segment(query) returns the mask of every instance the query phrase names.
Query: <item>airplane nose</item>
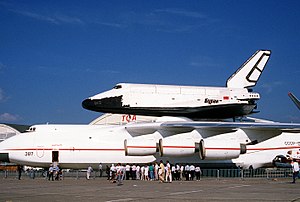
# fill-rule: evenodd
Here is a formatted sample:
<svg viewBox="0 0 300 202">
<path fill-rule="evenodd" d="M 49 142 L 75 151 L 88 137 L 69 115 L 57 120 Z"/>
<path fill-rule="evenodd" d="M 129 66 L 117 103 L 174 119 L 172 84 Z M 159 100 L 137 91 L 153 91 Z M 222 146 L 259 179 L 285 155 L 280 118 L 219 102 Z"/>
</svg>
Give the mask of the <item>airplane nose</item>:
<svg viewBox="0 0 300 202">
<path fill-rule="evenodd" d="M 0 162 L 9 162 L 9 154 L 7 153 L 0 153 Z"/>
</svg>

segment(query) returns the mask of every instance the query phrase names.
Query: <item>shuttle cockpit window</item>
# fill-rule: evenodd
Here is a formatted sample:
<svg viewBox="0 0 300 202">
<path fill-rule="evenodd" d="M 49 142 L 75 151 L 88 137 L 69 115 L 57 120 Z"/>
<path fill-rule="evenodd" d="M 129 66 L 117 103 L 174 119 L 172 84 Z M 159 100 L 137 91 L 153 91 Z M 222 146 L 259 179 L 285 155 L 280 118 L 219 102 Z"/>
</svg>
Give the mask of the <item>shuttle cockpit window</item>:
<svg viewBox="0 0 300 202">
<path fill-rule="evenodd" d="M 33 132 L 37 129 L 35 127 L 31 127 L 27 130 L 25 131 L 27 132 Z"/>
<path fill-rule="evenodd" d="M 122 85 L 116 85 L 116 87 L 115 85 L 113 89 L 118 89 L 122 88 Z"/>
</svg>

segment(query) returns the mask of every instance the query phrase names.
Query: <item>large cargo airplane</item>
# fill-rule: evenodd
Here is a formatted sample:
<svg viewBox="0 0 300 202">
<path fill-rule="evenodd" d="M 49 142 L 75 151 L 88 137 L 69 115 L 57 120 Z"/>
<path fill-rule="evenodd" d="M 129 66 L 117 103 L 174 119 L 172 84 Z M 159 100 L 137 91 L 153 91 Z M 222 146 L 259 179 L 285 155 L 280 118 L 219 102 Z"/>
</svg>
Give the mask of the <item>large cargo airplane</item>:
<svg viewBox="0 0 300 202">
<path fill-rule="evenodd" d="M 193 119 L 223 119 L 244 116 L 253 113 L 256 107 L 256 102 L 260 97 L 259 93 L 252 92 L 251 87 L 255 86 L 260 77 L 263 70 L 272 52 L 268 50 L 258 50 L 227 80 L 226 87 L 181 86 L 173 85 L 158 85 L 142 84 L 122 83 L 118 84 L 112 89 L 88 98 L 82 102 L 82 106 L 86 109 L 94 111 L 107 113 L 128 114 L 155 116 L 172 116 L 187 117 Z"/>
<path fill-rule="evenodd" d="M 96 168 L 100 162 L 104 164 L 119 163 L 132 163 L 143 164 L 163 159 L 175 163 L 199 163 L 202 167 L 231 166 L 240 166 L 248 169 L 250 165 L 254 168 L 272 166 L 272 160 L 279 155 L 286 155 L 288 151 L 299 152 L 300 144 L 300 124 L 264 122 L 196 122 L 185 118 L 161 117 L 154 122 L 148 123 L 131 123 L 124 125 L 40 125 L 32 126 L 29 131 L 10 138 L 0 143 L 0 161 L 6 161 L 29 166 L 46 167 L 53 162 L 58 162 L 61 168 L 86 168 L 90 165 Z"/>
</svg>

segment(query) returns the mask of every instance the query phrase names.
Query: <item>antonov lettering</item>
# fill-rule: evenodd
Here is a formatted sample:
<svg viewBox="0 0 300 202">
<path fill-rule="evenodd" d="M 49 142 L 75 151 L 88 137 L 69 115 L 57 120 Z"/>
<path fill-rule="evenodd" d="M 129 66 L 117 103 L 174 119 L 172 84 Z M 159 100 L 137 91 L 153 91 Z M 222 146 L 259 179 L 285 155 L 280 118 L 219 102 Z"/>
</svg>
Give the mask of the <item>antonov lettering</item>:
<svg viewBox="0 0 300 202">
<path fill-rule="evenodd" d="M 123 115 L 122 118 L 122 122 L 126 122 L 125 121 L 129 123 L 129 122 L 136 121 L 136 115 Z"/>
</svg>

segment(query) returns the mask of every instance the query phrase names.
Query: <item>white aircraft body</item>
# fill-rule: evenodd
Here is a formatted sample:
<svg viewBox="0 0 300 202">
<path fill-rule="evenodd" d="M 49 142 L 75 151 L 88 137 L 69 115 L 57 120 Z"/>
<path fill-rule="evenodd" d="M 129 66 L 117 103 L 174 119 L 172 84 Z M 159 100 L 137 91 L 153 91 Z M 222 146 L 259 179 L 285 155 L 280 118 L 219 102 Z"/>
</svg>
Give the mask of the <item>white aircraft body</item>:
<svg viewBox="0 0 300 202">
<path fill-rule="evenodd" d="M 251 87 L 255 86 L 272 52 L 268 50 L 258 50 L 227 80 L 227 87 L 182 86 L 172 85 L 159 85 L 143 84 L 121 83 L 116 85 L 113 89 L 88 98 L 83 101 L 82 105 L 85 109 L 107 113 L 129 114 L 153 116 L 172 116 L 187 117 L 193 119 L 218 119 L 231 118 L 243 116 L 253 113 L 256 106 L 256 102 L 260 97 L 259 93 L 252 92 Z"/>
<path fill-rule="evenodd" d="M 0 143 L 0 161 L 8 161 L 19 164 L 40 167 L 48 167 L 51 162 L 58 162 L 61 168 L 86 168 L 90 165 L 96 168 L 100 162 L 104 164 L 119 163 L 132 163 L 143 164 L 163 159 L 175 163 L 192 163 L 199 164 L 203 167 L 215 167 L 219 164 L 223 167 L 236 165 L 247 168 L 251 165 L 253 168 L 271 166 L 274 158 L 279 155 L 286 155 L 288 151 L 299 152 L 300 144 L 300 124 L 265 122 L 258 123 L 230 122 L 196 122 L 185 119 L 160 117 L 156 122 L 148 123 L 135 123 L 124 125 L 44 125 L 32 126 L 29 132 L 19 134 Z"/>
</svg>

